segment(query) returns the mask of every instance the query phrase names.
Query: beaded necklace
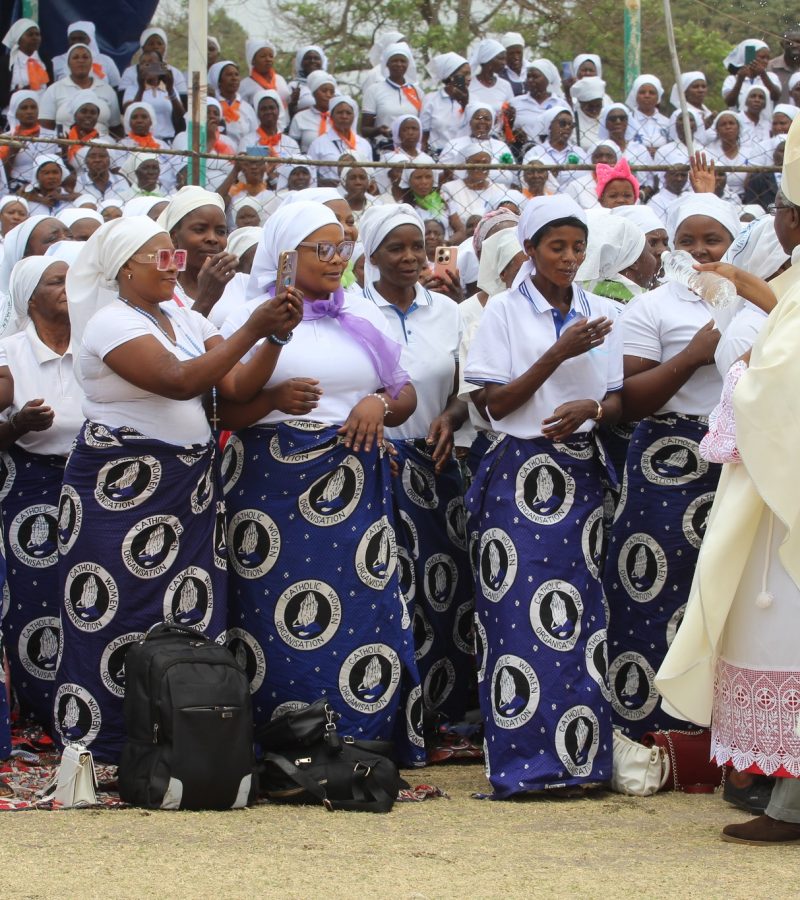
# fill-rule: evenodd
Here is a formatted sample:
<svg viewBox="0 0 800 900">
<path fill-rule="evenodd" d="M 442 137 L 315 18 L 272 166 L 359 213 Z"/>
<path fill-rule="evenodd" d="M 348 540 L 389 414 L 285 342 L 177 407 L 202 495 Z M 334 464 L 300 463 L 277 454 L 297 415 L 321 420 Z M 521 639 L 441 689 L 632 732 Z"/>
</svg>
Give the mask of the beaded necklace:
<svg viewBox="0 0 800 900">
<path fill-rule="evenodd" d="M 199 346 L 190 334 L 183 334 L 191 346 L 191 350 L 177 340 L 178 330 L 172 317 L 167 310 L 161 310 L 172 324 L 176 337 L 174 338 L 165 330 L 154 315 L 139 307 L 132 304 L 120 295 L 119 299 L 127 306 L 151 321 L 171 344 L 191 358 L 197 358 L 206 352 L 204 348 Z M 215 431 L 219 430 L 219 420 L 217 410 L 217 389 L 214 385 L 211 390 L 212 400 L 212 413 L 210 420 Z"/>
</svg>

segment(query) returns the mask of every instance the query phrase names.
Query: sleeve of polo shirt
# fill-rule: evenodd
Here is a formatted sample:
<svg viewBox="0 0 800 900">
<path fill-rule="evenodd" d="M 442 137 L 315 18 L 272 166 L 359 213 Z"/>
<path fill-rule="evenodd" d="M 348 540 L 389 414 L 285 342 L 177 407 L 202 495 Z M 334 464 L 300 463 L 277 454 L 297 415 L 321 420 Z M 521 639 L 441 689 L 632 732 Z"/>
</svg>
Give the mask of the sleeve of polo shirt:
<svg viewBox="0 0 800 900">
<path fill-rule="evenodd" d="M 290 124 L 288 133 L 291 138 L 298 142 L 300 141 L 302 134 L 301 122 L 298 122 L 299 111 L 292 119 Z"/>
<path fill-rule="evenodd" d="M 372 84 L 365 90 L 362 100 L 362 114 L 375 115 L 377 114 L 377 101 L 376 94 L 378 85 Z"/>
<path fill-rule="evenodd" d="M 424 132 L 430 132 L 432 128 L 432 100 L 435 95 L 435 93 L 426 96 L 420 115 L 420 120 L 423 133 Z"/>
<path fill-rule="evenodd" d="M 662 352 L 660 336 L 660 328 L 655 314 L 658 298 L 651 295 L 644 295 L 628 304 L 618 322 L 622 327 L 622 336 L 624 344 L 624 355 L 636 356 L 657 362 L 662 362 Z"/>
<path fill-rule="evenodd" d="M 506 308 L 503 304 L 490 299 L 486 306 L 473 341 L 470 347 L 464 370 L 464 381 L 479 386 L 490 383 L 507 384 L 512 380 L 512 365 L 509 326 L 507 317 Z"/>
<path fill-rule="evenodd" d="M 112 313 L 111 307 L 106 307 L 90 319 L 83 334 L 82 343 L 89 352 L 101 359 L 105 358 L 110 352 L 126 343 L 143 336 L 153 337 L 147 321 L 137 313 L 126 315 L 124 311 L 114 309 Z"/>
</svg>

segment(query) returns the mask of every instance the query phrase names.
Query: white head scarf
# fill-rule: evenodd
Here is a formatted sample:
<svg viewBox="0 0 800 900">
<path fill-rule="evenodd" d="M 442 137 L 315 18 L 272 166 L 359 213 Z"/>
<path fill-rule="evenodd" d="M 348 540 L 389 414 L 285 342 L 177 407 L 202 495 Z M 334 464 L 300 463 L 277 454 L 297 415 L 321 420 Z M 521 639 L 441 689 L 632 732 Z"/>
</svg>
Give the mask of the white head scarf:
<svg viewBox="0 0 800 900">
<path fill-rule="evenodd" d="M 505 48 L 502 43 L 494 39 L 482 39 L 473 50 L 469 60 L 472 71 L 474 75 L 479 74 L 483 65 L 489 62 L 500 54 L 505 52 Z"/>
<path fill-rule="evenodd" d="M 7 116 L 9 128 L 12 132 L 20 123 L 16 117 L 16 112 L 20 104 L 26 100 L 33 100 L 39 106 L 39 93 L 29 90 L 20 90 L 12 94 L 9 103 Z"/>
<path fill-rule="evenodd" d="M 123 120 L 124 130 L 127 135 L 131 130 L 131 117 L 134 112 L 141 109 L 147 112 L 151 120 L 151 132 L 156 122 L 156 114 L 154 108 L 150 103 L 143 101 L 135 101 L 127 106 L 124 113 Z"/>
<path fill-rule="evenodd" d="M 392 138 L 394 147 L 397 148 L 400 146 L 400 130 L 403 124 L 407 121 L 413 120 L 419 125 L 419 138 L 416 145 L 417 151 L 421 150 L 422 126 L 418 116 L 410 114 L 403 114 L 395 118 L 391 125 Z"/>
<path fill-rule="evenodd" d="M 93 315 L 117 296 L 119 288 L 117 277 L 122 265 L 134 255 L 141 247 L 158 234 L 166 233 L 165 229 L 146 216 L 119 218 L 104 224 L 85 242 L 75 262 L 68 271 L 66 284 L 73 345 L 79 348 L 85 327 Z"/>
<path fill-rule="evenodd" d="M 232 60 L 223 60 L 217 62 L 209 68 L 207 78 L 208 87 L 217 94 L 219 86 L 219 80 L 223 70 L 229 66 L 234 66 L 239 72 L 239 64 Z"/>
<path fill-rule="evenodd" d="M 210 192 L 197 186 L 184 186 L 171 199 L 168 205 L 158 218 L 158 224 L 166 231 L 171 232 L 185 216 L 197 209 L 209 205 L 216 207 L 225 213 L 225 203 L 219 194 Z"/>
<path fill-rule="evenodd" d="M 395 229 L 404 225 L 412 225 L 418 228 L 424 239 L 424 223 L 414 208 L 408 204 L 401 204 L 373 205 L 366 210 L 359 221 L 359 239 L 364 244 L 365 258 L 365 285 L 371 284 L 379 278 L 379 271 L 371 262 L 371 257 L 388 235 Z"/>
<path fill-rule="evenodd" d="M 313 51 L 319 54 L 322 64 L 321 68 L 323 71 L 327 70 L 328 64 L 327 56 L 322 48 L 317 45 L 307 45 L 298 49 L 295 56 L 294 71 L 294 76 L 297 81 L 304 82 L 307 77 L 301 72 L 303 59 L 308 52 Z"/>
<path fill-rule="evenodd" d="M 15 264 L 25 256 L 26 248 L 31 235 L 35 228 L 45 220 L 54 218 L 53 216 L 40 214 L 31 216 L 10 230 L 5 236 L 3 246 L 3 256 L 0 262 L 0 295 L 8 294 L 11 272 Z"/>
<path fill-rule="evenodd" d="M 83 43 L 77 43 L 70 46 L 69 47 L 66 54 L 67 62 L 74 51 L 78 49 L 85 49 L 90 55 L 90 56 L 94 62 L 94 54 L 91 46 Z"/>
<path fill-rule="evenodd" d="M 671 141 L 682 144 L 686 143 L 680 139 L 677 130 L 677 122 L 682 120 L 682 111 L 677 108 L 670 116 L 669 120 L 668 133 Z M 700 134 L 705 131 L 701 115 L 692 106 L 687 109 L 689 116 L 693 118 L 697 126 L 695 133 L 695 140 L 697 141 Z"/>
<path fill-rule="evenodd" d="M 589 102 L 594 100 L 601 99 L 605 96 L 606 84 L 604 80 L 598 76 L 589 76 L 579 80 L 571 87 L 570 92 L 573 99 L 579 102 Z"/>
<path fill-rule="evenodd" d="M 664 224 L 650 207 L 645 205 L 639 205 L 627 206 L 614 207 L 611 211 L 612 215 L 619 216 L 629 220 L 638 226 L 645 234 L 659 230 L 664 230 Z"/>
<path fill-rule="evenodd" d="M 514 228 L 506 228 L 491 235 L 483 241 L 477 279 L 478 288 L 490 296 L 506 291 L 506 285 L 500 276 L 503 271 L 518 253 L 524 252 Z"/>
<path fill-rule="evenodd" d="M 126 202 L 122 208 L 123 217 L 142 216 L 146 216 L 154 206 L 160 203 L 166 202 L 166 198 L 155 196 L 138 196 Z M 115 202 L 110 204 L 119 206 L 119 201 Z"/>
<path fill-rule="evenodd" d="M 70 113 L 74 116 L 77 111 L 84 105 L 94 105 L 98 110 L 98 125 L 107 126 L 109 122 L 110 114 L 110 108 L 107 102 L 92 89 L 81 90 L 74 95 L 70 103 Z"/>
<path fill-rule="evenodd" d="M 228 238 L 227 251 L 240 258 L 252 247 L 258 245 L 263 231 L 262 227 L 248 226 L 233 230 Z"/>
<path fill-rule="evenodd" d="M 158 155 L 152 153 L 136 152 L 132 151 L 126 155 L 120 171 L 135 188 L 136 180 L 135 174 L 141 165 L 149 161 L 154 160 L 161 165 Z"/>
<path fill-rule="evenodd" d="M 490 128 L 490 133 L 494 130 L 495 110 L 487 103 L 483 101 L 477 100 L 468 103 L 464 109 L 459 130 L 459 135 L 471 135 L 470 124 L 473 116 L 479 111 L 484 110 L 489 112 L 492 124 Z"/>
<path fill-rule="evenodd" d="M 669 207 L 667 215 L 667 232 L 670 246 L 674 248 L 674 244 L 676 233 L 682 222 L 693 216 L 706 216 L 714 219 L 726 229 L 731 236 L 732 240 L 736 238 L 743 226 L 739 220 L 738 211 L 733 204 L 709 193 L 691 193 L 684 196 Z"/>
<path fill-rule="evenodd" d="M 13 68 L 16 59 L 19 53 L 18 43 L 23 34 L 32 28 L 39 28 L 38 23 L 30 18 L 20 18 L 13 23 L 5 35 L 2 40 L 3 45 L 10 50 L 10 61 L 9 68 Z"/>
<path fill-rule="evenodd" d="M 632 110 L 637 110 L 637 104 L 636 100 L 639 89 L 645 85 L 651 85 L 656 89 L 658 96 L 658 102 L 660 103 L 664 93 L 664 89 L 662 83 L 658 77 L 652 74 L 643 74 L 635 79 L 629 92 L 626 99 L 626 105 Z"/>
<path fill-rule="evenodd" d="M 80 32 L 87 35 L 89 39 L 89 47 L 95 60 L 99 56 L 100 50 L 96 40 L 96 27 L 94 23 L 90 21 L 78 21 L 70 24 L 67 28 L 67 35 L 68 37 L 75 32 Z"/>
<path fill-rule="evenodd" d="M 454 52 L 449 52 L 433 56 L 427 66 L 429 73 L 435 82 L 444 82 L 454 74 L 460 68 L 469 61 L 466 58 Z"/>
<path fill-rule="evenodd" d="M 389 31 L 376 37 L 372 46 L 369 52 L 369 60 L 372 66 L 379 66 L 381 62 L 383 51 L 389 45 L 404 41 L 404 35 L 397 31 Z"/>
<path fill-rule="evenodd" d="M 271 49 L 275 54 L 276 50 L 276 47 L 272 42 L 267 39 L 250 38 L 246 40 L 246 58 L 248 66 L 252 66 L 254 56 L 262 49 L 266 48 Z"/>
<path fill-rule="evenodd" d="M 596 77 L 601 78 L 602 78 L 602 61 L 600 56 L 596 54 L 586 53 L 578 54 L 574 59 L 572 65 L 573 76 L 577 79 L 580 66 L 586 61 L 590 61 L 594 63 L 596 69 Z M 595 76 L 587 76 L 590 77 L 595 77 Z"/>
<path fill-rule="evenodd" d="M 792 122 L 800 110 L 799 108 L 790 104 L 779 103 L 775 105 L 773 112 L 773 117 L 779 113 L 787 116 Z"/>
<path fill-rule="evenodd" d="M 774 275 L 790 258 L 782 248 L 774 228 L 775 220 L 773 216 L 766 216 L 744 225 L 742 230 L 724 254 L 721 261 L 732 264 L 762 279 L 767 279 Z"/>
<path fill-rule="evenodd" d="M 577 273 L 576 280 L 582 282 L 593 282 L 599 280 L 611 279 L 636 261 L 642 253 L 646 244 L 646 237 L 641 228 L 628 219 L 611 215 L 606 212 L 599 217 L 589 235 L 586 256 Z"/>
<path fill-rule="evenodd" d="M 398 42 L 389 45 L 384 48 L 381 58 L 381 71 L 385 79 L 389 77 L 388 66 L 388 61 L 394 56 L 404 56 L 408 62 L 408 66 L 405 76 L 406 82 L 415 82 L 417 79 L 417 71 L 415 61 L 411 49 L 407 43 L 403 42 Z"/>
<path fill-rule="evenodd" d="M 215 37 L 208 35 L 207 37 L 207 41 L 212 44 L 215 48 L 218 53 L 221 49 L 220 41 Z"/>
<path fill-rule="evenodd" d="M 302 190 L 289 192 L 281 203 L 281 209 L 285 206 L 302 202 L 311 202 L 323 204 L 333 201 L 338 201 L 344 199 L 340 191 L 333 187 L 311 187 Z"/>
<path fill-rule="evenodd" d="M 308 236 L 326 225 L 339 224 L 334 213 L 321 203 L 309 201 L 301 201 L 282 205 L 268 220 L 262 231 L 251 270 L 245 297 L 249 300 L 262 296 L 268 288 L 276 283 L 280 252 L 294 249 Z"/>
<path fill-rule="evenodd" d="M 354 121 L 351 130 L 354 131 L 358 121 L 359 111 L 359 107 L 357 103 L 352 97 L 346 95 L 336 94 L 329 102 L 328 110 L 332 114 L 336 106 L 343 103 L 350 106 L 354 114 Z M 402 116 L 401 119 L 404 120 L 407 118 L 417 118 L 413 116 Z M 394 130 L 394 122 L 392 127 Z"/>
<path fill-rule="evenodd" d="M 681 82 L 684 93 L 689 86 L 696 81 L 703 81 L 707 83 L 706 75 L 700 70 L 682 73 L 681 77 Z M 670 103 L 673 107 L 680 108 L 680 103 L 678 85 L 674 84 L 670 93 Z"/>
<path fill-rule="evenodd" d="M 400 187 L 404 189 L 410 188 L 410 179 L 415 170 L 414 168 L 404 167 L 400 182 Z M 418 154 L 414 159 L 414 164 L 432 164 L 435 162 L 433 158 L 424 152 Z M 434 191 L 436 187 L 435 179 L 438 174 L 438 170 L 434 170 Z M 387 157 L 387 163 L 391 160 Z M 407 162 L 404 158 L 402 161 Z"/>
<path fill-rule="evenodd" d="M 166 32 L 162 29 L 158 27 L 147 27 L 141 34 L 139 44 L 142 49 L 150 36 L 157 35 L 162 39 L 165 47 L 165 55 L 168 48 L 168 38 Z"/>
<path fill-rule="evenodd" d="M 526 63 L 526 70 L 533 68 L 541 72 L 548 79 L 548 91 L 552 97 L 563 98 L 563 90 L 560 75 L 558 69 L 549 59 L 543 58 L 538 58 Z"/>
<path fill-rule="evenodd" d="M 603 142 L 609 138 L 609 133 L 606 124 L 606 117 L 614 110 L 618 110 L 624 113 L 629 119 L 630 115 L 630 110 L 625 104 L 619 103 L 613 103 L 602 108 L 599 118 L 600 125 L 599 132 L 599 137 Z M 615 150 L 619 155 L 619 148 L 615 146 Z"/>
<path fill-rule="evenodd" d="M 28 214 L 29 212 L 29 206 L 27 202 L 23 197 L 11 194 L 10 194 L 0 198 L 0 212 L 7 206 L 13 203 L 20 203 Z"/>
<path fill-rule="evenodd" d="M 538 197 L 530 199 L 526 204 L 517 227 L 517 234 L 519 242 L 524 249 L 525 241 L 531 239 L 542 229 L 550 223 L 557 220 L 567 218 L 574 218 L 587 226 L 586 212 L 569 196 L 562 194 L 556 194 L 551 196 Z M 535 272 L 533 260 L 529 259 L 522 266 L 512 285 L 516 287 Z"/>
<path fill-rule="evenodd" d="M 257 116 L 260 103 L 264 99 L 270 99 L 277 105 L 279 117 L 283 107 L 282 101 L 278 92 L 273 89 L 262 89 L 255 93 L 253 96 L 251 105 Z"/>
<path fill-rule="evenodd" d="M 265 212 L 263 207 L 255 198 L 243 193 L 238 195 L 232 200 L 229 213 L 229 220 L 231 225 L 235 227 L 236 216 L 241 209 L 246 207 L 255 211 L 258 216 L 259 223 L 263 223 L 265 218 Z M 227 252 L 235 252 L 230 249 L 230 235 L 228 245 L 226 248 Z"/>
<path fill-rule="evenodd" d="M 315 70 L 309 74 L 306 80 L 306 84 L 309 91 L 313 94 L 321 87 L 326 84 L 330 84 L 337 88 L 337 82 L 335 78 L 326 71 L 322 70 Z"/>
<path fill-rule="evenodd" d="M 104 223 L 103 217 L 95 210 L 70 207 L 57 214 L 56 218 L 64 224 L 68 229 L 79 220 L 86 219 L 91 219 L 102 224 Z"/>
<path fill-rule="evenodd" d="M 768 49 L 768 45 L 762 40 L 753 38 L 749 38 L 742 41 L 732 49 L 724 59 L 723 64 L 727 70 L 730 65 L 738 69 L 746 64 L 745 60 L 747 47 L 754 47 L 757 51 L 764 48 Z"/>
<path fill-rule="evenodd" d="M 755 83 L 749 85 L 743 86 L 739 98 L 739 110 L 744 113 L 747 98 L 752 91 L 759 90 L 764 94 L 766 100 L 765 107 L 760 111 L 759 120 L 767 119 L 771 121 L 773 110 L 773 103 L 769 92 L 763 84 L 759 83 Z"/>
<path fill-rule="evenodd" d="M 73 201 L 73 206 L 79 208 L 87 207 L 98 208 L 98 199 L 90 194 L 82 194 Z"/>
<path fill-rule="evenodd" d="M 64 239 L 50 245 L 43 256 L 54 261 L 64 261 L 69 265 L 73 265 L 79 254 L 83 246 L 83 242 L 68 239 Z"/>
<path fill-rule="evenodd" d="M 22 259 L 14 267 L 11 274 L 9 292 L 11 297 L 16 325 L 14 330 L 18 331 L 23 329 L 29 320 L 28 311 L 28 305 L 31 297 L 47 269 L 59 261 L 45 256 L 36 256 Z"/>
</svg>

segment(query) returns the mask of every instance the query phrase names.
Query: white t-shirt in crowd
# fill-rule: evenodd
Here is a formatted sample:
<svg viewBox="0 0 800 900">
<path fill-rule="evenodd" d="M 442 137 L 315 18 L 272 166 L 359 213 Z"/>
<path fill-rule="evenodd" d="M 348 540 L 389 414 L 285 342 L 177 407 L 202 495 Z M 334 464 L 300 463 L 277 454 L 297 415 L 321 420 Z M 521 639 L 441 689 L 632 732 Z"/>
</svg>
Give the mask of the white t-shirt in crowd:
<svg viewBox="0 0 800 900">
<path fill-rule="evenodd" d="M 458 305 L 462 334 L 459 346 L 459 358 L 462 362 L 459 374 L 458 397 L 468 404 L 469 419 L 476 430 L 491 430 L 491 423 L 481 415 L 470 398 L 470 394 L 477 389 L 476 385 L 468 383 L 464 376 L 464 364 L 468 357 L 470 348 L 475 336 L 484 311 L 484 305 L 479 301 L 478 294 L 474 294 Z"/>
<path fill-rule="evenodd" d="M 409 83 L 406 87 L 414 89 L 421 105 L 419 109 L 399 86 L 394 86 L 386 80 L 369 86 L 364 93 L 362 103 L 362 114 L 375 115 L 375 123 L 377 127 L 386 126 L 390 127 L 395 119 L 403 115 L 413 115 L 419 117 L 424 110 L 424 94 L 418 86 Z"/>
<path fill-rule="evenodd" d="M 168 301 L 160 305 L 171 320 L 179 346 L 173 345 L 149 319 L 121 301 L 115 301 L 101 309 L 90 319 L 84 332 L 78 358 L 81 381 L 85 394 L 83 413 L 88 420 L 114 428 L 129 426 L 147 436 L 180 446 L 207 443 L 211 434 L 200 396 L 186 400 L 172 400 L 137 387 L 114 372 L 104 361 L 106 355 L 123 344 L 144 336 L 154 337 L 179 360 L 187 360 L 197 356 L 197 348 L 204 348 L 205 342 L 219 332 L 204 316 Z"/>
<path fill-rule="evenodd" d="M 443 88 L 426 95 L 420 118 L 423 132 L 429 133 L 429 147 L 435 151 L 441 150 L 457 137 L 463 124 L 464 108 L 460 103 L 449 96 Z"/>
<path fill-rule="evenodd" d="M 626 306 L 620 318 L 624 337 L 624 354 L 662 363 L 671 359 L 684 350 L 699 329 L 713 319 L 713 309 L 689 289 L 672 282 L 667 282 L 658 288 L 633 298 Z M 700 367 L 676 393 L 655 414 L 674 412 L 690 415 L 708 416 L 719 401 L 722 389 L 722 380 L 716 366 L 712 364 Z"/>
<path fill-rule="evenodd" d="M 14 380 L 14 396 L 11 404 L 0 416 L 0 421 L 6 421 L 30 400 L 41 398 L 54 412 L 53 425 L 44 431 L 31 431 L 16 439 L 16 445 L 27 451 L 35 454 L 66 456 L 85 418 L 81 408 L 82 392 L 74 377 L 72 352 L 68 350 L 61 356 L 41 341 L 33 323 L 29 322 L 23 330 L 0 341 L 0 365 L 8 365 Z"/>
<path fill-rule="evenodd" d="M 573 285 L 572 307 L 562 322 L 560 315 L 534 286 L 528 278 L 517 287 L 491 297 L 487 303 L 469 352 L 464 375 L 466 382 L 480 386 L 491 383 L 507 384 L 523 375 L 557 340 L 562 330 L 586 318 L 594 319 L 603 316 L 615 321 L 616 313 L 610 301 Z M 616 321 L 602 345 L 562 363 L 529 400 L 501 420 L 489 419 L 493 429 L 523 439 L 542 437 L 542 421 L 552 416 L 556 408 L 569 401 L 589 399 L 599 403 L 607 393 L 621 390 L 623 378 L 622 333 Z M 596 426 L 595 419 L 588 419 L 578 428 L 578 432 L 591 432 Z"/>
<path fill-rule="evenodd" d="M 501 77 L 496 77 L 494 86 L 488 87 L 482 84 L 473 76 L 469 89 L 469 95 L 470 103 L 485 103 L 494 109 L 496 115 L 500 112 L 504 104 L 511 103 L 515 95 L 509 82 Z"/>
<path fill-rule="evenodd" d="M 71 105 L 76 95 L 84 89 L 78 86 L 69 76 L 49 86 L 39 100 L 39 116 L 41 120 L 53 120 L 66 131 L 74 124 L 74 115 L 71 109 Z M 117 95 L 113 88 L 106 82 L 94 80 L 90 90 L 94 93 L 108 105 L 110 112 L 107 124 L 103 122 L 103 127 L 115 127 L 121 123 L 121 119 Z M 99 132 L 104 129 L 98 128 Z"/>
<path fill-rule="evenodd" d="M 746 300 L 745 305 L 734 317 L 730 324 L 723 332 L 715 353 L 715 362 L 718 370 L 723 379 L 732 365 L 745 353 L 751 349 L 757 336 L 767 319 L 767 313 Z"/>
<path fill-rule="evenodd" d="M 169 95 L 166 90 L 160 87 L 156 88 L 146 87 L 139 101 L 149 103 L 154 109 L 156 116 L 156 120 L 152 125 L 151 130 L 154 136 L 159 139 L 169 141 L 176 135 L 172 117 L 173 105 Z M 124 107 L 135 100 L 138 93 L 138 85 L 134 85 L 126 90 L 123 96 L 123 103 Z"/>
<path fill-rule="evenodd" d="M 305 417 L 312 421 L 333 425 L 343 425 L 355 405 L 367 395 L 382 388 L 376 371 L 369 355 L 353 337 L 344 331 L 340 322 L 330 316 L 318 319 L 301 321 L 293 330 L 292 341 L 282 348 L 276 366 L 266 386 L 274 387 L 291 377 L 316 378 L 322 391 L 318 406 Z M 383 333 L 389 334 L 384 319 L 379 311 L 361 297 L 346 294 L 342 311 L 367 319 Z M 254 310 L 265 298 L 257 298 L 235 309 L 221 328 L 223 336 L 228 337 L 246 322 Z M 299 417 L 295 414 L 288 414 L 275 409 L 259 420 L 259 424 L 275 424 Z M 242 362 L 248 362 L 255 352 L 257 345 L 242 358 Z"/>
<path fill-rule="evenodd" d="M 365 297 L 379 309 L 385 318 L 390 334 L 402 347 L 401 365 L 408 373 L 417 393 L 417 408 L 403 425 L 385 429 L 389 438 L 414 439 L 427 437 L 432 421 L 444 411 L 448 398 L 454 391 L 459 342 L 461 334 L 457 303 L 445 295 L 428 291 L 418 284 L 414 301 L 405 313 L 387 301 L 373 284 L 365 287 Z"/>
</svg>

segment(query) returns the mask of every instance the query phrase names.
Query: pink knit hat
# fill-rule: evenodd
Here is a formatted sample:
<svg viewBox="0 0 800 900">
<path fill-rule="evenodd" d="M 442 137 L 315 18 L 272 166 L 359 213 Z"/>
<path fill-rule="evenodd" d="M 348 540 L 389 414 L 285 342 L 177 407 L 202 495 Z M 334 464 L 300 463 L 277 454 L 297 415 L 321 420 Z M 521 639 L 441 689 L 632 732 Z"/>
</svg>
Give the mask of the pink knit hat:
<svg viewBox="0 0 800 900">
<path fill-rule="evenodd" d="M 640 184 L 631 171 L 628 161 L 624 158 L 620 158 L 616 165 L 612 167 L 602 163 L 598 163 L 595 168 L 596 178 L 596 191 L 598 198 L 601 198 L 605 189 L 610 182 L 616 180 L 627 180 L 633 187 L 636 202 L 639 198 Z"/>
</svg>

